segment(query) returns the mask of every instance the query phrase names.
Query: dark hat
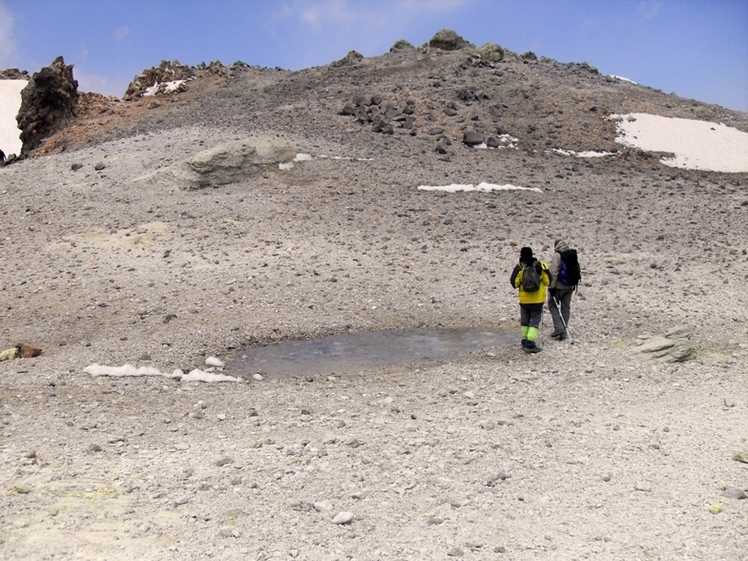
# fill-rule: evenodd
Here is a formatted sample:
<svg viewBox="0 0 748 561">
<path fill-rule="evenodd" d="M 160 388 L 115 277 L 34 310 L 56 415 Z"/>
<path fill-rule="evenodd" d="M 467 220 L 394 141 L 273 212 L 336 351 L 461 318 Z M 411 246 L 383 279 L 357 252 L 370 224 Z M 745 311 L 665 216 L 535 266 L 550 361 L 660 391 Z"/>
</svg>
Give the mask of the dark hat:
<svg viewBox="0 0 748 561">
<path fill-rule="evenodd" d="M 524 247 L 521 249 L 520 256 L 520 260 L 527 260 L 532 258 L 533 256 L 533 252 L 531 248 L 529 247 Z"/>
</svg>

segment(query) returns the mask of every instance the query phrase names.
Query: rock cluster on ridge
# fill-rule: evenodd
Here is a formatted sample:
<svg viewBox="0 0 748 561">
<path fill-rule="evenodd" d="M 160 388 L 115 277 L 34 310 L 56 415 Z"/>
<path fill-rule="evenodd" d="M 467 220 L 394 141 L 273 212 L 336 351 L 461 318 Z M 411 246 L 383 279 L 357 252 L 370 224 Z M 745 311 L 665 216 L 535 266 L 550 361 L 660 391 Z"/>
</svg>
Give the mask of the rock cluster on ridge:
<svg viewBox="0 0 748 561">
<path fill-rule="evenodd" d="M 27 70 L 20 70 L 17 68 L 10 68 L 8 69 L 0 70 L 0 80 L 27 80 L 30 78 Z"/>
<path fill-rule="evenodd" d="M 262 133 L 277 130 L 293 133 L 304 130 L 354 143 L 371 139 L 352 134 L 348 119 L 367 124 L 374 133 L 394 134 L 413 150 L 420 151 L 425 141 L 427 150 L 445 159 L 455 156 L 454 145 L 502 147 L 501 137 L 515 138 L 514 147 L 527 154 L 555 150 L 620 152 L 620 157 L 646 157 L 616 144 L 616 123 L 606 118 L 612 114 L 636 111 L 712 120 L 740 126 L 732 113 L 712 105 L 694 102 L 600 73 L 587 63 L 562 63 L 529 53 L 518 55 L 492 42 L 477 48 L 450 30 L 443 30 L 419 49 L 400 39 L 387 53 L 377 57 L 364 57 L 352 50 L 342 59 L 325 66 L 295 71 L 257 67 L 238 62 L 229 66 L 214 62 L 193 67 L 166 61 L 134 78 L 122 100 L 88 100 L 84 106 L 82 99 L 70 128 L 51 134 L 36 150 L 42 155 L 88 143 L 127 136 L 143 129 L 139 124 L 144 110 L 156 118 L 156 127 L 167 128 L 183 114 L 202 115 L 216 124 L 236 125 L 218 105 L 233 95 L 249 128 Z"/>
</svg>

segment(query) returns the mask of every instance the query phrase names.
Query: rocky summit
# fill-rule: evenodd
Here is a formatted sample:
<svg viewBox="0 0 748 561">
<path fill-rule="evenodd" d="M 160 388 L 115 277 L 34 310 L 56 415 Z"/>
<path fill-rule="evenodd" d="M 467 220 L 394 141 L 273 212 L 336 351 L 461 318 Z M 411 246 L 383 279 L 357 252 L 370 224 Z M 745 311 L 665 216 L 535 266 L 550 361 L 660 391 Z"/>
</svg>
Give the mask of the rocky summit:
<svg viewBox="0 0 748 561">
<path fill-rule="evenodd" d="M 748 115 L 602 74 L 585 62 L 562 63 L 531 53 L 514 53 L 497 42 L 477 46 L 447 29 L 419 48 L 403 38 L 379 57 L 352 52 L 327 65 L 295 71 L 216 61 L 194 67 L 166 61 L 134 78 L 122 99 L 78 91 L 73 68 L 60 59 L 30 76 L 17 123 L 23 127 L 22 155 L 0 169 L 1 232 L 0 465 L 0 559 L 223 560 L 567 559 L 744 559 L 748 546 L 746 528 L 748 372 L 748 175 L 670 165 L 673 151 L 620 143 L 620 126 L 654 116 L 714 123 L 696 142 L 714 143 L 726 128 L 741 142 L 748 130 Z M 445 361 L 418 355 L 403 364 L 273 377 L 260 365 L 239 367 L 244 350 L 334 335 L 418 329 L 429 330 L 494 330 L 505 342 Z M 573 296 L 567 339 L 554 337 L 547 307 L 536 344 L 543 352 L 521 352 L 518 299 L 508 279 L 525 245 L 550 264 L 557 238 L 578 250 L 583 280 Z"/>
</svg>

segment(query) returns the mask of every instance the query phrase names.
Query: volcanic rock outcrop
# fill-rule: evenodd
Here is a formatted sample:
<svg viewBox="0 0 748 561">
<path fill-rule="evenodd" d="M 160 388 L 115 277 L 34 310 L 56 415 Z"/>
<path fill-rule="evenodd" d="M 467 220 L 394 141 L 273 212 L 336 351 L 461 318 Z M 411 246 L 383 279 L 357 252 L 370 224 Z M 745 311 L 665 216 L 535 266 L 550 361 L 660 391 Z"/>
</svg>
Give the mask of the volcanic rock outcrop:
<svg viewBox="0 0 748 561">
<path fill-rule="evenodd" d="M 198 153 L 184 161 L 168 168 L 158 174 L 157 181 L 169 184 L 176 184 L 181 190 L 193 190 L 209 187 L 214 187 L 240 181 L 261 172 L 271 166 L 290 161 L 296 156 L 296 149 L 283 140 L 274 138 L 259 138 L 226 143 Z"/>
<path fill-rule="evenodd" d="M 0 80 L 28 80 L 29 78 L 28 72 L 25 70 L 20 70 L 17 68 L 10 68 L 8 69 L 0 70 Z"/>
<path fill-rule="evenodd" d="M 70 119 L 75 115 L 75 110 L 78 99 L 78 83 L 73 76 L 73 65 L 66 65 L 62 56 L 56 58 L 50 66 L 42 68 L 39 72 L 33 74 L 28 84 L 21 92 L 22 102 L 16 120 L 21 131 L 20 138 L 22 142 L 21 156 L 25 155 L 39 145 L 43 139 L 58 130 L 65 127 Z"/>
<path fill-rule="evenodd" d="M 144 71 L 133 79 L 129 85 L 123 97 L 124 101 L 131 101 L 147 95 L 186 91 L 188 87 L 185 82 L 207 76 L 220 76 L 227 78 L 248 65 L 239 61 L 228 67 L 219 61 L 213 61 L 208 64 L 202 62 L 195 67 L 182 64 L 178 60 L 170 61 L 162 60 L 158 67 L 153 67 Z M 166 85 L 180 83 L 172 88 Z"/>
<path fill-rule="evenodd" d="M 181 64 L 176 60 L 172 62 L 164 60 L 162 60 L 158 67 L 153 67 L 136 76 L 129 85 L 124 97 L 125 101 L 141 97 L 145 94 L 148 89 L 159 84 L 163 84 L 176 81 L 187 80 L 195 76 L 195 70 L 190 66 Z"/>
</svg>

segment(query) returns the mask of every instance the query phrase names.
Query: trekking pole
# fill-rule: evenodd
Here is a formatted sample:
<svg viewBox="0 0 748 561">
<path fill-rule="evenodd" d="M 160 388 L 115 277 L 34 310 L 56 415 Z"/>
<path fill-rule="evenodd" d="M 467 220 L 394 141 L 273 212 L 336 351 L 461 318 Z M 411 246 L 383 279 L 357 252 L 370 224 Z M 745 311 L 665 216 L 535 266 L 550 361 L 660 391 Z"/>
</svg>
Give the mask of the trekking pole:
<svg viewBox="0 0 748 561">
<path fill-rule="evenodd" d="M 564 325 L 564 329 L 567 336 L 570 344 L 573 344 L 573 340 L 565 320 L 562 315 L 560 305 L 558 300 L 553 295 L 553 300 L 558 312 L 563 325 Z"/>
</svg>

